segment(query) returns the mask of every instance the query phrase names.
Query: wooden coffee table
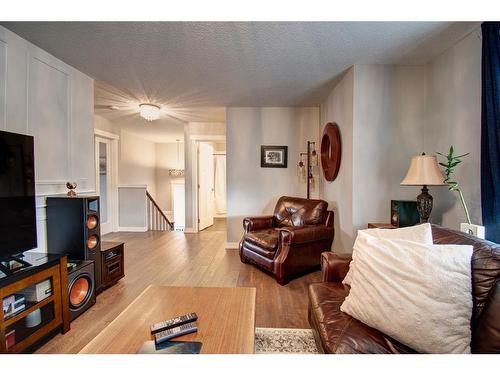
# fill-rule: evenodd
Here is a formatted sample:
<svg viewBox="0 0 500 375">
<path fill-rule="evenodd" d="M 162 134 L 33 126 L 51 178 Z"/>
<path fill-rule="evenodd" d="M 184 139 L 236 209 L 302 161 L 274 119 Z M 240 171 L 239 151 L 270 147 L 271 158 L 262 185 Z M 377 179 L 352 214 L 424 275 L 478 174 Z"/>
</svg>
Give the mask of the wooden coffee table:
<svg viewBox="0 0 500 375">
<path fill-rule="evenodd" d="M 157 322 L 192 312 L 196 312 L 198 316 L 197 324 L 198 332 L 177 338 L 176 341 L 202 341 L 201 353 L 223 354 L 230 353 L 254 353 L 255 317 L 255 300 L 256 292 L 255 288 L 223 288 L 201 287 L 177 287 L 150 285 L 113 321 L 79 352 L 96 354 L 105 353 L 136 353 L 145 341 L 152 339 L 150 332 L 150 325 Z"/>
</svg>

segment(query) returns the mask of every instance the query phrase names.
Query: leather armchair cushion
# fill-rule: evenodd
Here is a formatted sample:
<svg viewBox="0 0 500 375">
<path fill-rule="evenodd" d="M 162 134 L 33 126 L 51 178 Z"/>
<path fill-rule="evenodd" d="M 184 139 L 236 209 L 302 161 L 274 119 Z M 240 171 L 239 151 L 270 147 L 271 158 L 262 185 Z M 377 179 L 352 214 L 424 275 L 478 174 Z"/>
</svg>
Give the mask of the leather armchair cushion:
<svg viewBox="0 0 500 375">
<path fill-rule="evenodd" d="M 315 226 L 289 227 L 283 227 L 279 230 L 281 231 L 280 235 L 284 242 L 291 244 L 301 244 L 310 242 L 314 242 L 324 240 L 329 240 L 333 239 L 334 232 L 333 228 L 324 226 L 317 225 Z"/>
<path fill-rule="evenodd" d="M 269 229 L 265 229 L 252 231 L 244 234 L 244 241 L 245 241 L 269 251 L 276 252 L 278 245 L 279 234 L 279 230 L 274 228 Z"/>
<path fill-rule="evenodd" d="M 245 232 L 248 232 L 256 230 L 267 229 L 272 228 L 274 225 L 274 216 L 258 216 L 256 217 L 247 217 L 243 219 L 243 225 Z"/>
<path fill-rule="evenodd" d="M 328 203 L 322 200 L 315 200 L 284 196 L 279 199 L 276 205 L 274 213 L 275 221 L 276 227 L 313 225 L 324 224 L 326 219 Z"/>
<path fill-rule="evenodd" d="M 380 354 L 401 353 L 416 353 L 413 350 L 375 329 L 368 326 L 346 314 L 340 311 L 340 307 L 349 292 L 349 288 L 341 283 L 323 282 L 325 283 L 314 283 L 309 285 L 309 317 L 310 323 L 313 329 L 318 346 L 326 353 L 336 353 L 340 354 L 359 353 L 376 353 Z"/>
<path fill-rule="evenodd" d="M 250 253 L 254 253 L 269 260 L 273 261 L 275 257 L 276 253 L 277 250 L 275 249 L 270 250 L 256 245 L 251 242 L 247 241 L 243 242 L 243 247 L 247 256 Z"/>
</svg>

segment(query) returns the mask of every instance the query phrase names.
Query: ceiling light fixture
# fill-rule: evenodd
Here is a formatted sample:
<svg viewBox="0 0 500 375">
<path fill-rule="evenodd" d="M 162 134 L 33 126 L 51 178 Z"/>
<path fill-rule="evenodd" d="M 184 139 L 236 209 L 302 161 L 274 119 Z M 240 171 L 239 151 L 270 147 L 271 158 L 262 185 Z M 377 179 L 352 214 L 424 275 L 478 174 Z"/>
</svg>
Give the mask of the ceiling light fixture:
<svg viewBox="0 0 500 375">
<path fill-rule="evenodd" d="M 147 121 L 151 121 L 156 120 L 160 118 L 160 107 L 156 105 L 147 103 L 144 103 L 139 105 L 140 111 L 140 116 L 147 120 Z"/>
</svg>

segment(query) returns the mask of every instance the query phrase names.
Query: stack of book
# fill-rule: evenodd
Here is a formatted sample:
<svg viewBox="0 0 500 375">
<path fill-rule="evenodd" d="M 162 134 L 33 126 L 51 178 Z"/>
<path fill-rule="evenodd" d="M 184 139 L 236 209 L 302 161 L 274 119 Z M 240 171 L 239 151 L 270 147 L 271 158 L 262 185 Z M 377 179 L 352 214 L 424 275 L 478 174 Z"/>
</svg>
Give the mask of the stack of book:
<svg viewBox="0 0 500 375">
<path fill-rule="evenodd" d="M 24 295 L 20 294 L 13 294 L 3 299 L 3 307 L 4 319 L 7 319 L 12 316 L 19 312 L 24 310 L 26 307 L 25 299 Z"/>
</svg>

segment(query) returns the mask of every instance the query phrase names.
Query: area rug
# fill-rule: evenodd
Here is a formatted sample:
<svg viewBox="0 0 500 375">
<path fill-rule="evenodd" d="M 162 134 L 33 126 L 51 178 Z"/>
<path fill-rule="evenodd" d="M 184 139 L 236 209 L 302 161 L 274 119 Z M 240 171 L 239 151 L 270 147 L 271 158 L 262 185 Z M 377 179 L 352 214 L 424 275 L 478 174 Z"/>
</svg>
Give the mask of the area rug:
<svg viewBox="0 0 500 375">
<path fill-rule="evenodd" d="M 256 328 L 255 335 L 255 354 L 318 354 L 318 352 L 312 332 L 312 330 L 308 329 L 269 328 Z"/>
</svg>

